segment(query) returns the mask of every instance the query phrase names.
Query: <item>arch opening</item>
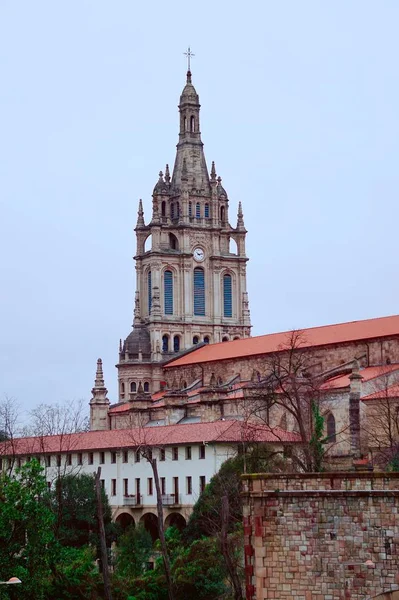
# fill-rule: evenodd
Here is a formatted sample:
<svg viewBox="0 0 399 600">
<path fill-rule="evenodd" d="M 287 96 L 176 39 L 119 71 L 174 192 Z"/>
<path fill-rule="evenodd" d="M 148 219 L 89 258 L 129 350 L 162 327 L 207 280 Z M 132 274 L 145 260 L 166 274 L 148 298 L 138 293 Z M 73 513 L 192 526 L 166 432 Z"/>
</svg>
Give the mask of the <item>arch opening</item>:
<svg viewBox="0 0 399 600">
<path fill-rule="evenodd" d="M 149 382 L 145 381 L 147 382 L 144 382 L 144 384 L 143 388 L 145 393 L 148 393 L 150 390 Z"/>
<path fill-rule="evenodd" d="M 146 239 L 144 243 L 144 252 L 149 252 L 152 248 L 152 235 L 150 234 Z"/>
<path fill-rule="evenodd" d="M 198 336 L 194 336 L 193 339 L 193 345 L 195 345 L 199 343 L 199 338 Z"/>
<path fill-rule="evenodd" d="M 328 442 L 331 443 L 336 442 L 336 423 L 334 415 L 330 412 L 327 416 L 326 423 Z"/>
<path fill-rule="evenodd" d="M 178 250 L 179 246 L 177 237 L 173 233 L 169 233 L 169 245 L 170 249 L 177 250 Z"/>
<path fill-rule="evenodd" d="M 133 516 L 129 513 L 124 513 L 126 512 L 119 514 L 117 518 L 116 517 L 116 522 L 121 528 L 124 532 L 128 527 L 135 527 L 135 522 Z"/>
<path fill-rule="evenodd" d="M 176 335 L 175 334 L 173 341 L 173 348 L 174 352 L 179 352 L 180 350 L 180 336 Z"/>
<path fill-rule="evenodd" d="M 179 513 L 171 513 L 166 517 L 165 522 L 165 527 L 175 527 L 180 531 L 182 531 L 186 526 L 186 519 Z"/>
<path fill-rule="evenodd" d="M 153 542 L 159 538 L 158 524 L 157 517 L 152 513 L 146 513 L 141 517 L 140 521 L 144 526 L 146 530 L 150 533 Z"/>
<path fill-rule="evenodd" d="M 230 238 L 229 241 L 229 253 L 231 254 L 238 255 L 238 246 L 236 241 L 232 238 Z"/>
<path fill-rule="evenodd" d="M 166 334 L 164 334 L 162 338 L 162 351 L 164 352 L 168 352 L 169 350 L 169 336 Z"/>
<path fill-rule="evenodd" d="M 131 382 L 130 385 L 130 391 L 131 393 L 135 393 L 137 391 L 137 387 L 136 382 Z"/>
</svg>

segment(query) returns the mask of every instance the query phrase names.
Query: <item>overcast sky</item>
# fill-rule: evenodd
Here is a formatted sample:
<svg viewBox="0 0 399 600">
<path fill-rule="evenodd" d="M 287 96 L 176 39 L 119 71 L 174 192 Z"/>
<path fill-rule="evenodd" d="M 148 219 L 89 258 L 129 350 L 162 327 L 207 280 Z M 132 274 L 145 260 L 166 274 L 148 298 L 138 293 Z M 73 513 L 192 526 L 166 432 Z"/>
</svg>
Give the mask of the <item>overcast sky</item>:
<svg viewBox="0 0 399 600">
<path fill-rule="evenodd" d="M 230 198 L 230 217 L 234 226 L 238 200 L 242 200 L 248 235 L 248 287 L 254 335 L 398 313 L 399 288 L 398 265 L 399 35 L 399 2 L 395 0 L 318 0 L 189 2 L 72 0 L 65 2 L 0 0 L 0 393 L 15 397 L 26 410 L 41 402 L 59 402 L 90 397 L 97 358 L 102 356 L 110 400 L 116 401 L 116 368 L 119 338 L 131 332 L 134 285 L 134 233 L 138 198 L 143 198 L 146 219 L 150 214 L 152 188 L 166 162 L 173 165 L 178 131 L 178 99 L 185 82 L 185 48 L 191 44 L 193 81 L 201 100 L 201 126 L 208 167 L 213 159 Z"/>
</svg>

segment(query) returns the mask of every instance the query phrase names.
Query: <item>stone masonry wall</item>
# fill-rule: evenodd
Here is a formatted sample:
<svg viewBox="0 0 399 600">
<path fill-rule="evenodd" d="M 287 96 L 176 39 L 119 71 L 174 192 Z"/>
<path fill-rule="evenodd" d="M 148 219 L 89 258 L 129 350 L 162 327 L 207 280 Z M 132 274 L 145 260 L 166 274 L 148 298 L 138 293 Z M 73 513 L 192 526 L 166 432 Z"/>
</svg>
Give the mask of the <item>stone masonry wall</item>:
<svg viewBox="0 0 399 600">
<path fill-rule="evenodd" d="M 246 600 L 285 599 L 308 600 L 364 600 L 385 592 L 398 589 L 399 543 L 399 473 L 376 473 L 338 472 L 334 473 L 244 476 L 243 483 L 246 587 Z"/>
</svg>

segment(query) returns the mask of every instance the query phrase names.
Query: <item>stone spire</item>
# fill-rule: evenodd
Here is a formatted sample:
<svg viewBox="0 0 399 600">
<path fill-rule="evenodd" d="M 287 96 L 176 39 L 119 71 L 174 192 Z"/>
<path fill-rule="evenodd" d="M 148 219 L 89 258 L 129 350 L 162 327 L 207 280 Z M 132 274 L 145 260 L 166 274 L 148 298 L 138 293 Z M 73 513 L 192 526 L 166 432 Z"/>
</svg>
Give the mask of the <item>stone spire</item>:
<svg viewBox="0 0 399 600">
<path fill-rule="evenodd" d="M 215 163 L 216 162 L 212 161 L 212 165 L 211 169 L 210 178 L 211 182 L 217 181 L 216 180 L 216 174 Z"/>
<path fill-rule="evenodd" d="M 240 230 L 245 230 L 245 228 L 243 214 L 241 201 L 240 200 L 238 205 L 237 222 L 237 229 Z"/>
<path fill-rule="evenodd" d="M 164 178 L 166 183 L 169 184 L 171 179 L 169 170 L 169 166 L 170 165 L 166 164 L 165 171 L 165 176 Z"/>
<path fill-rule="evenodd" d="M 97 366 L 94 386 L 92 389 L 92 397 L 90 401 L 90 430 L 101 430 L 108 429 L 107 417 L 108 409 L 110 403 L 107 397 L 108 390 L 105 386 L 102 364 L 100 357 L 97 361 Z"/>
<path fill-rule="evenodd" d="M 140 198 L 139 202 L 138 211 L 138 215 L 136 227 L 141 227 L 145 226 L 144 217 L 144 213 L 143 208 L 142 201 Z"/>
<path fill-rule="evenodd" d="M 188 71 L 186 84 L 182 92 L 179 105 L 180 121 L 179 141 L 177 145 L 177 149 L 171 184 L 172 192 L 177 193 L 182 187 L 182 183 L 183 160 L 186 159 L 187 174 L 190 182 L 195 178 L 197 189 L 209 194 L 210 190 L 208 170 L 207 168 L 200 131 L 200 108 L 199 97 L 192 83 L 191 71 Z"/>
</svg>

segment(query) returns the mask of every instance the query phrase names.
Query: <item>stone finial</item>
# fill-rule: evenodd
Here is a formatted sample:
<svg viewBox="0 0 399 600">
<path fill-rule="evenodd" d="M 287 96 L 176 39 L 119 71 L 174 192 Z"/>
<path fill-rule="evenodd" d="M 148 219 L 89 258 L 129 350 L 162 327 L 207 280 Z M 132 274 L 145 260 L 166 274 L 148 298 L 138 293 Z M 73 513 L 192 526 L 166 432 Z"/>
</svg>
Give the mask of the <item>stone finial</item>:
<svg viewBox="0 0 399 600">
<path fill-rule="evenodd" d="M 237 223 L 237 229 L 245 229 L 244 222 L 242 207 L 242 204 L 240 200 L 238 204 Z"/>
<path fill-rule="evenodd" d="M 120 339 L 119 342 L 119 353 L 122 353 L 122 339 Z"/>
<path fill-rule="evenodd" d="M 107 396 L 108 391 L 105 386 L 104 378 L 103 373 L 102 361 L 100 358 L 97 360 L 97 364 L 96 373 L 94 386 L 92 389 L 92 398 L 91 402 L 98 400 L 103 400 L 103 401 L 107 400 L 106 396 Z"/>
<path fill-rule="evenodd" d="M 244 324 L 250 326 L 250 312 L 249 305 L 248 292 L 244 291 L 242 295 L 242 312 Z"/>
<path fill-rule="evenodd" d="M 165 181 L 166 183 L 170 183 L 171 177 L 170 178 L 169 166 L 170 165 L 166 164 L 165 171 Z"/>
<path fill-rule="evenodd" d="M 138 386 L 137 393 L 139 395 L 143 394 L 144 392 L 142 382 L 140 381 Z"/>
<path fill-rule="evenodd" d="M 140 322 L 141 316 L 140 305 L 140 301 L 139 292 L 140 291 L 136 290 L 135 295 L 134 318 L 133 325 L 133 326 L 138 325 Z"/>
<path fill-rule="evenodd" d="M 182 171 L 181 177 L 182 181 L 188 181 L 188 173 L 186 159 L 184 156 L 183 160 Z"/>
<path fill-rule="evenodd" d="M 138 211 L 138 215 L 136 227 L 138 227 L 145 226 L 144 217 L 144 213 L 143 208 L 142 201 L 140 198 L 139 202 Z"/>
<path fill-rule="evenodd" d="M 216 162 L 212 161 L 212 165 L 211 169 L 210 178 L 211 181 L 216 181 L 216 176 L 215 163 Z"/>
</svg>

